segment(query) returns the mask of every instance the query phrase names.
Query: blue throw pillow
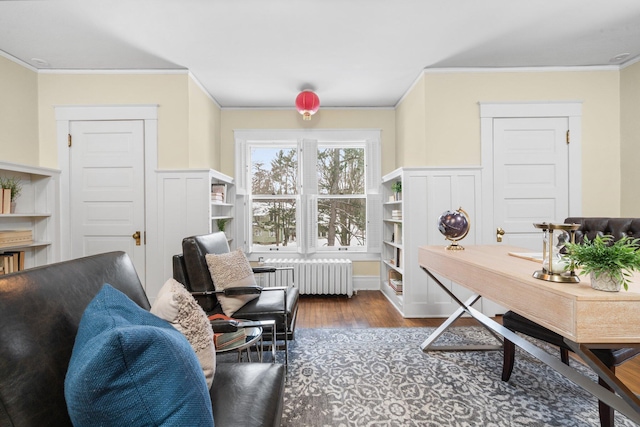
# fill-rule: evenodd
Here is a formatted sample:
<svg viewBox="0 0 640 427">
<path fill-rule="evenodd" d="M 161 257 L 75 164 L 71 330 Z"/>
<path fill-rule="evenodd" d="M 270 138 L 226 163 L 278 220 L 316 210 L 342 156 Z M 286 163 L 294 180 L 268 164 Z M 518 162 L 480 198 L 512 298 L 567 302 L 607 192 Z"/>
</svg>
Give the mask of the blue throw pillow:
<svg viewBox="0 0 640 427">
<path fill-rule="evenodd" d="M 212 406 L 204 375 L 194 351 L 184 336 L 167 322 L 139 307 L 124 294 L 106 283 L 101 290 L 87 307 L 82 317 L 65 380 L 65 396 L 70 417 L 75 427 L 88 426 L 213 426 Z"/>
</svg>

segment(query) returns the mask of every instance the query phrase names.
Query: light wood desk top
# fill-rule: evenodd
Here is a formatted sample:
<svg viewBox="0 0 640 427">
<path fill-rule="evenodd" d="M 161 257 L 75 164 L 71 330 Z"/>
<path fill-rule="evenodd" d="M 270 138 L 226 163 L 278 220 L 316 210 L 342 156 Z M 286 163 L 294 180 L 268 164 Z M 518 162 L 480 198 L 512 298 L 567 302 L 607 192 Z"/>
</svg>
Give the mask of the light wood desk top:
<svg viewBox="0 0 640 427">
<path fill-rule="evenodd" d="M 580 276 L 580 283 L 555 283 L 532 278 L 533 272 L 542 268 L 540 263 L 512 256 L 508 252 L 530 252 L 525 249 L 500 245 L 480 245 L 476 246 L 465 246 L 465 250 L 458 251 L 446 250 L 444 246 L 427 246 L 419 248 L 419 265 L 432 273 L 438 274 L 474 292 L 538 323 L 577 343 L 590 344 L 640 344 L 640 275 L 635 275 L 628 291 L 607 292 L 591 289 L 589 276 Z"/>
</svg>

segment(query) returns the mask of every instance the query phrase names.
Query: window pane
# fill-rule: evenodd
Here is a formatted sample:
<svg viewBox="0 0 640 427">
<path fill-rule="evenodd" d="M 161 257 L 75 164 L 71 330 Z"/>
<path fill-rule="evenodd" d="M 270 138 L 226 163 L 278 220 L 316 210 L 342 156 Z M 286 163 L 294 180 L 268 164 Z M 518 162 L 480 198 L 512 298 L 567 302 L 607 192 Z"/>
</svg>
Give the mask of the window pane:
<svg viewBox="0 0 640 427">
<path fill-rule="evenodd" d="M 365 194 L 365 171 L 364 148 L 319 148 L 317 160 L 318 176 L 318 193 L 329 195 L 340 195 Z"/>
<path fill-rule="evenodd" d="M 297 192 L 297 185 L 298 167 L 297 150 L 294 148 L 267 148 L 251 147 L 250 152 L 251 160 L 251 172 L 252 194 L 265 195 L 295 195 Z"/>
<path fill-rule="evenodd" d="M 273 247 L 280 247 L 297 248 L 296 233 L 296 201 L 291 199 L 277 199 L 268 199 L 254 200 L 252 203 L 252 224 L 253 250 L 267 249 Z"/>
<path fill-rule="evenodd" d="M 366 219 L 366 199 L 362 198 L 318 198 L 318 247 L 347 246 L 365 246 Z"/>
</svg>

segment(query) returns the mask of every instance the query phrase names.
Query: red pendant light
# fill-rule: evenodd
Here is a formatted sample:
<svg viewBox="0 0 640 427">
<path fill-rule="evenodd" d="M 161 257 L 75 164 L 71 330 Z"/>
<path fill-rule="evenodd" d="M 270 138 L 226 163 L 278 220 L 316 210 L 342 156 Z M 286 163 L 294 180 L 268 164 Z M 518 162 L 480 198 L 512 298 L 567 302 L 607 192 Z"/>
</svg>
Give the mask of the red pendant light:
<svg viewBox="0 0 640 427">
<path fill-rule="evenodd" d="M 320 102 L 318 97 L 313 91 L 309 90 L 304 90 L 297 95 L 295 102 L 296 108 L 303 116 L 303 120 L 310 120 L 312 115 L 316 113 L 320 106 Z"/>
</svg>

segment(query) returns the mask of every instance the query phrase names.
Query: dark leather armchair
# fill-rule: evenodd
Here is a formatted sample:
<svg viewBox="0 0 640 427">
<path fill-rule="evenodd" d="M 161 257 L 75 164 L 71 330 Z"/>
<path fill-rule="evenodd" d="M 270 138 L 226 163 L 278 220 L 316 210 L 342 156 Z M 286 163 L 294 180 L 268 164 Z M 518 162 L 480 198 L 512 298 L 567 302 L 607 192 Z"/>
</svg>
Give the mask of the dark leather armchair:
<svg viewBox="0 0 640 427">
<path fill-rule="evenodd" d="M 222 311 L 206 260 L 204 255 L 226 253 L 230 251 L 225 234 L 220 231 L 212 234 L 193 236 L 184 238 L 182 244 L 183 254 L 173 256 L 173 278 L 183 284 L 194 296 L 198 302 L 208 314 L 222 313 Z M 295 287 L 291 286 L 286 288 L 280 287 L 270 287 L 260 288 L 259 297 L 250 301 L 235 312 L 234 318 L 253 320 L 276 320 L 276 341 L 283 341 L 285 349 L 285 355 L 287 359 L 287 340 L 293 339 L 298 308 L 299 290 Z M 270 267 L 254 267 L 254 273 L 258 274 L 275 272 L 276 268 Z M 266 339 L 270 338 L 267 334 Z"/>
<path fill-rule="evenodd" d="M 640 219 L 632 218 L 594 218 L 568 217 L 564 223 L 580 224 L 580 228 L 576 231 L 575 238 L 576 243 L 582 242 L 585 236 L 590 240 L 594 239 L 596 235 L 612 235 L 615 241 L 625 236 L 634 237 L 640 237 Z M 559 347 L 562 362 L 569 365 L 569 347 L 565 344 L 562 336 L 530 320 L 509 310 L 503 317 L 503 325 L 511 331 L 518 332 L 549 343 Z M 609 369 L 614 372 L 616 366 L 640 354 L 640 348 L 623 348 L 621 349 L 598 349 L 592 351 L 605 365 Z M 514 343 L 504 338 L 504 355 L 502 381 L 508 381 L 513 369 L 515 357 L 515 347 Z M 607 405 L 600 401 L 599 406 L 600 421 L 602 427 L 614 426 L 614 410 Z M 611 388 L 599 378 L 599 384 L 609 389 Z"/>
</svg>

